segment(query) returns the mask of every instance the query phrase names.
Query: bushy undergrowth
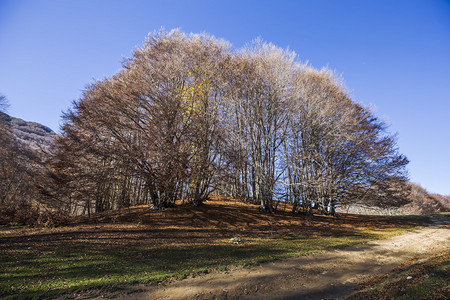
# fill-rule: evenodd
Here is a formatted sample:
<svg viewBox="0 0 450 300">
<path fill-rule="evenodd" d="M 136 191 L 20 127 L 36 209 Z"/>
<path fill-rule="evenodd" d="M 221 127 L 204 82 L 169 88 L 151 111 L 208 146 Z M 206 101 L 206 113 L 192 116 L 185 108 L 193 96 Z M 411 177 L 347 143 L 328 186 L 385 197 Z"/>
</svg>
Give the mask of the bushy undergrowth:
<svg viewBox="0 0 450 300">
<path fill-rule="evenodd" d="M 39 208 L 30 204 L 21 204 L 23 205 L 17 206 L 0 205 L 0 225 L 18 225 L 34 227 L 52 227 L 66 225 L 69 219 L 68 217 L 59 212 L 45 211 L 40 210 Z"/>
</svg>

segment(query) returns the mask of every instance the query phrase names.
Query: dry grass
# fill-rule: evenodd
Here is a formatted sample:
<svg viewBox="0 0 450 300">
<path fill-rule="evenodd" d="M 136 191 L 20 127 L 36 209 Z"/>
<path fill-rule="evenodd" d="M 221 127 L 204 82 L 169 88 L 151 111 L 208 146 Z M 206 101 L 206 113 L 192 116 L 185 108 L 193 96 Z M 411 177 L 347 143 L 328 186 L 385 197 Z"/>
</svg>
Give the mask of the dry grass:
<svg viewBox="0 0 450 300">
<path fill-rule="evenodd" d="M 450 292 L 450 286 L 449 282 L 450 274 L 450 252 L 446 250 L 438 254 L 429 257 L 424 262 L 417 262 L 416 259 L 412 259 L 399 266 L 390 273 L 372 279 L 362 284 L 362 290 L 350 299 L 365 299 L 369 300 L 382 299 L 448 299 Z"/>
<path fill-rule="evenodd" d="M 37 229 L 22 227 L 0 227 L 0 298 L 14 298 L 47 297 L 63 294 L 67 297 L 88 288 L 90 292 L 106 287 L 115 288 L 140 282 L 154 283 L 172 278 L 178 278 L 198 273 L 224 269 L 239 265 L 247 265 L 269 260 L 321 251 L 390 236 L 421 225 L 422 219 L 395 218 L 349 215 L 341 215 L 337 217 L 295 215 L 287 211 L 280 210 L 273 214 L 261 214 L 256 205 L 248 205 L 233 200 L 215 199 L 199 207 L 181 206 L 163 211 L 149 210 L 147 206 L 141 206 L 95 214 L 90 219 L 86 216 L 74 217 L 68 227 L 45 229 Z M 236 244 L 229 242 L 232 237 L 241 237 L 242 243 Z"/>
</svg>

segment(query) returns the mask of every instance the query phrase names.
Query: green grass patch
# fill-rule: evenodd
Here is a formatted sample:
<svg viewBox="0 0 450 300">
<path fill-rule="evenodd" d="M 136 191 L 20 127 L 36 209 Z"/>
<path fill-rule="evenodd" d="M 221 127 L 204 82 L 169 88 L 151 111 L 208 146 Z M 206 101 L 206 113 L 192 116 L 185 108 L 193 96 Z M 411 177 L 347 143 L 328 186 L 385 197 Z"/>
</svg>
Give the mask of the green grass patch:
<svg viewBox="0 0 450 300">
<path fill-rule="evenodd" d="M 140 225 L 131 223 L 113 224 L 79 224 L 69 227 L 46 229 L 36 229 L 14 226 L 0 226 L 0 299 L 52 298 L 62 294 L 65 298 L 76 293 L 98 295 L 138 283 L 156 283 L 173 278 L 183 278 L 190 275 L 256 264 L 262 262 L 323 251 L 393 236 L 412 229 L 417 229 L 425 223 L 422 218 L 369 217 L 352 215 L 335 218 L 316 216 L 310 219 L 287 213 L 264 215 L 243 206 L 224 206 L 218 202 L 200 207 L 196 211 L 190 208 L 160 212 L 151 211 L 146 224 Z M 242 242 L 235 244 L 229 240 L 233 237 L 239 237 Z"/>
<path fill-rule="evenodd" d="M 336 237 L 313 237 L 303 236 L 291 237 L 279 236 L 265 237 L 243 236 L 241 244 L 236 245 L 223 238 L 201 241 L 194 244 L 180 242 L 168 245 L 157 245 L 145 240 L 127 245 L 102 243 L 96 237 L 72 240 L 69 236 L 59 235 L 49 238 L 48 243 L 32 243 L 40 235 L 30 236 L 30 242 L 22 238 L 16 244 L 13 236 L 11 247 L 2 247 L 0 258 L 0 298 L 5 299 L 49 297 L 88 288 L 119 288 L 125 284 L 144 283 L 155 283 L 171 277 L 180 278 L 193 274 L 206 272 L 214 269 L 221 270 L 240 265 L 250 265 L 265 261 L 317 252 L 329 249 L 351 245 L 375 239 L 389 237 L 405 230 L 400 228 L 386 228 L 382 230 L 369 230 L 344 234 Z M 24 229 L 17 228 L 20 233 Z"/>
<path fill-rule="evenodd" d="M 371 284 L 363 290 L 352 297 L 352 299 L 400 299 L 404 300 L 409 299 L 447 299 L 450 294 L 450 288 L 448 279 L 450 278 L 450 252 L 447 251 L 439 255 L 433 256 L 424 262 L 411 264 L 401 268 Z"/>
<path fill-rule="evenodd" d="M 401 216 L 396 216 L 396 218 L 413 221 L 416 221 L 425 223 L 429 223 L 431 222 L 431 218 L 430 215 L 405 215 Z"/>
<path fill-rule="evenodd" d="M 430 215 L 434 216 L 450 216 L 450 212 L 442 212 L 440 213 L 436 213 Z"/>
</svg>

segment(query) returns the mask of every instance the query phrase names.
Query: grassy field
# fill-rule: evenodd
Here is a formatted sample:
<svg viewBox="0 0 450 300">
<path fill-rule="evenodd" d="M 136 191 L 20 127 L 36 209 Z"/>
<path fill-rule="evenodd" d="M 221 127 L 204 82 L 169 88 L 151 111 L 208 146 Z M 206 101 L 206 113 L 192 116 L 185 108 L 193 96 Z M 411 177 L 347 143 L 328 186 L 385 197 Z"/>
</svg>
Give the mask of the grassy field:
<svg viewBox="0 0 450 300">
<path fill-rule="evenodd" d="M 44 228 L 38 229 L 6 226 L 0 227 L 0 299 L 54 297 L 63 294 L 67 297 L 85 293 L 94 294 L 105 289 L 113 290 L 137 283 L 156 283 L 214 270 L 222 270 L 297 255 L 301 255 L 364 242 L 375 239 L 386 238 L 423 225 L 427 218 L 404 218 L 345 215 L 334 217 L 294 215 L 288 212 L 280 211 L 274 214 L 261 214 L 255 205 L 247 205 L 234 201 L 219 201 L 215 200 L 198 207 L 179 207 L 163 211 L 152 211 L 143 206 L 98 214 L 89 219 L 85 216 L 74 218 L 71 224 L 66 227 L 48 229 Z M 240 244 L 229 240 L 234 237 L 240 237 Z"/>
<path fill-rule="evenodd" d="M 448 250 L 437 255 L 433 256 L 422 262 L 416 262 L 412 260 L 408 262 L 396 269 L 390 274 L 377 278 L 365 283 L 365 288 L 350 299 L 368 299 L 372 300 L 387 299 L 443 299 L 447 299 L 450 294 L 450 287 L 449 283 L 450 273 L 450 253 Z"/>
</svg>

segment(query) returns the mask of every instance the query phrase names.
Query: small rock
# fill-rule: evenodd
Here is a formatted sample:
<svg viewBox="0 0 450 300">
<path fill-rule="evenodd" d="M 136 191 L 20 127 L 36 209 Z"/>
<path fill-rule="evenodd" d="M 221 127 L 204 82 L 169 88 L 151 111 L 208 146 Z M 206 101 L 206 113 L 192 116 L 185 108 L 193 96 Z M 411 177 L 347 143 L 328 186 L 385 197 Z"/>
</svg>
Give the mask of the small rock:
<svg viewBox="0 0 450 300">
<path fill-rule="evenodd" d="M 236 244 L 241 244 L 242 242 L 241 238 L 239 237 L 234 237 L 230 239 L 230 242 Z"/>
</svg>

